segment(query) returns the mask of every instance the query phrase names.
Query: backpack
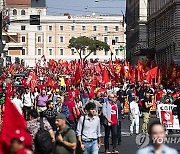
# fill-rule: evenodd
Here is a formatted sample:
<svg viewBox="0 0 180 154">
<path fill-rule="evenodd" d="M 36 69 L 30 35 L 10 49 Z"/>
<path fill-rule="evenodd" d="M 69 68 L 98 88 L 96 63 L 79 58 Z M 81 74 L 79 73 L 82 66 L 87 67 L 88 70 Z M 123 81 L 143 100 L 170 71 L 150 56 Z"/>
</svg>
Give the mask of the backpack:
<svg viewBox="0 0 180 154">
<path fill-rule="evenodd" d="M 67 104 L 67 103 L 68 102 L 64 103 L 62 107 L 62 111 L 61 112 L 65 115 L 67 119 L 69 119 L 70 113 L 69 108 Z"/>
<path fill-rule="evenodd" d="M 40 129 L 36 134 L 34 144 L 35 142 L 35 147 L 36 151 L 42 154 L 50 154 L 53 150 L 53 146 L 52 139 L 48 131 L 46 130 L 44 130 L 43 117 L 40 117 Z"/>
</svg>

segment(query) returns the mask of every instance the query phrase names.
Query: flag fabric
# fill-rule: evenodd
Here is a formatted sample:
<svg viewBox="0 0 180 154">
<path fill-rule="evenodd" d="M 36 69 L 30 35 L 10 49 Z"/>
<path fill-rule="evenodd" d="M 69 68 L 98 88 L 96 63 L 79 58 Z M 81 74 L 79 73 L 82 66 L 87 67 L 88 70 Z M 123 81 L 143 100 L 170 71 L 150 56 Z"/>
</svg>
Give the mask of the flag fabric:
<svg viewBox="0 0 180 154">
<path fill-rule="evenodd" d="M 5 108 L 3 119 L 2 131 L 0 136 L 1 148 L 0 150 L 2 154 L 6 154 L 10 153 L 10 144 L 12 137 L 12 133 L 16 131 L 17 130 L 26 129 L 26 122 L 23 116 L 22 116 L 14 105 L 6 95 Z"/>
<path fill-rule="evenodd" d="M 140 61 L 138 61 L 138 81 L 142 81 L 144 78 L 144 64 Z"/>
<path fill-rule="evenodd" d="M 75 82 L 76 84 L 80 83 L 81 79 L 81 74 L 80 67 L 78 66 L 75 73 Z"/>
<path fill-rule="evenodd" d="M 115 73 L 118 75 L 120 75 L 121 69 L 121 65 L 119 61 L 117 60 L 119 59 L 115 59 Z"/>
<path fill-rule="evenodd" d="M 158 69 L 158 77 L 157 81 L 158 85 L 161 84 L 162 77 L 161 76 L 161 71 L 162 70 Z"/>
<path fill-rule="evenodd" d="M 110 78 L 108 73 L 106 69 L 107 68 L 104 68 L 102 76 L 103 83 L 105 84 L 109 82 L 110 82 Z"/>
<path fill-rule="evenodd" d="M 32 77 L 30 83 L 31 87 L 31 91 L 33 94 L 34 90 L 34 89 L 37 85 L 37 78 L 35 73 L 33 71 L 31 75 Z"/>
<path fill-rule="evenodd" d="M 158 66 L 150 70 L 145 74 L 147 74 L 146 79 L 148 82 L 151 82 L 153 78 L 154 80 L 157 76 L 158 70 Z"/>
<path fill-rule="evenodd" d="M 135 83 L 136 81 L 136 70 L 135 67 L 132 71 L 130 79 L 131 83 Z"/>
</svg>

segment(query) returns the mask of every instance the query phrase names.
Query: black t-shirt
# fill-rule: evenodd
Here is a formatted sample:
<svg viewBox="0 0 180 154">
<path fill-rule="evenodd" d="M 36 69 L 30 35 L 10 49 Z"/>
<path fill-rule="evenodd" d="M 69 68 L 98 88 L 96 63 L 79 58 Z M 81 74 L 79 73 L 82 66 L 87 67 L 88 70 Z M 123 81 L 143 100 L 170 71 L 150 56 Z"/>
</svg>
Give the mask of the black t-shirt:
<svg viewBox="0 0 180 154">
<path fill-rule="evenodd" d="M 121 103 L 124 103 L 124 99 L 125 101 L 124 96 L 126 96 L 126 95 L 125 91 L 121 90 L 120 89 L 117 93 L 118 99 Z"/>
<path fill-rule="evenodd" d="M 149 98 L 145 98 L 142 102 L 142 112 L 149 112 L 151 107 L 147 108 L 146 107 L 145 102 L 150 103 L 151 103 L 151 99 Z"/>
</svg>

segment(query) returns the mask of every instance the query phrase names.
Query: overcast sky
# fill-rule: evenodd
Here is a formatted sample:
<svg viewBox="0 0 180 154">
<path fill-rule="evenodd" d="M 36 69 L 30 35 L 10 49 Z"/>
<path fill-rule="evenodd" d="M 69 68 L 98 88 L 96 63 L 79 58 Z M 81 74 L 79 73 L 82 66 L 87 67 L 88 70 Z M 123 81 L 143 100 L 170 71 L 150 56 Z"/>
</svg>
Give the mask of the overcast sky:
<svg viewBox="0 0 180 154">
<path fill-rule="evenodd" d="M 108 15 L 121 15 L 125 10 L 125 0 L 46 0 L 47 6 L 47 13 L 53 15 L 61 15 L 65 13 L 69 13 L 72 15 L 91 15 L 92 13 Z M 99 2 L 94 2 L 97 1 Z"/>
</svg>

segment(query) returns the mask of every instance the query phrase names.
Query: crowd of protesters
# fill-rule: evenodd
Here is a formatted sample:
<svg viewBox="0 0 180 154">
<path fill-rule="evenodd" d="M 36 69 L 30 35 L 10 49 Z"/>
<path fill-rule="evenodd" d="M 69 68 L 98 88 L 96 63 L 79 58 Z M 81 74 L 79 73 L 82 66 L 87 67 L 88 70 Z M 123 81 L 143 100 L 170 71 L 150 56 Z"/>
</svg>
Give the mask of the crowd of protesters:
<svg viewBox="0 0 180 154">
<path fill-rule="evenodd" d="M 27 121 L 27 129 L 31 135 L 33 140 L 31 149 L 36 153 L 42 153 L 35 142 L 37 133 L 41 126 L 41 120 L 42 118 L 43 128 L 48 131 L 54 145 L 53 149 L 51 152 L 55 154 L 70 154 L 78 151 L 78 146 L 82 150 L 84 154 L 97 154 L 102 143 L 104 143 L 105 150 L 104 148 L 105 153 L 111 153 L 109 147 L 110 132 L 111 132 L 112 146 L 113 146 L 112 153 L 119 153 L 117 146 L 121 141 L 121 126 L 126 113 L 131 123 L 129 130 L 131 135 L 142 133 L 148 133 L 148 126 L 151 110 L 154 101 L 156 106 L 161 103 L 170 104 L 176 104 L 179 110 L 180 89 L 177 86 L 157 84 L 152 84 L 145 80 L 132 83 L 127 78 L 119 82 L 114 81 L 113 78 L 108 82 L 104 82 L 105 76 L 99 74 L 103 72 L 92 72 L 91 68 L 83 68 L 83 79 L 81 73 L 77 71 L 79 67 L 71 65 L 71 70 L 67 72 L 67 67 L 65 71 L 63 67 L 58 68 L 60 69 L 49 67 L 27 68 L 19 65 L 14 65 L 13 71 L 5 67 L 0 80 L 0 93 L 1 117 L 3 117 L 5 97 L 7 93 L 12 102 L 17 108 L 19 112 Z M 35 87 L 33 83 L 28 81 L 30 72 L 34 72 L 36 82 Z M 104 142 L 101 140 L 101 127 L 104 127 L 105 133 Z M 141 128 L 139 124 L 139 117 L 143 117 L 143 123 Z M 128 104 L 128 110 L 124 107 Z M 72 69 L 76 68 L 76 72 Z M 135 132 L 133 132 L 135 124 Z M 17 142 L 16 140 L 11 143 Z"/>
</svg>

